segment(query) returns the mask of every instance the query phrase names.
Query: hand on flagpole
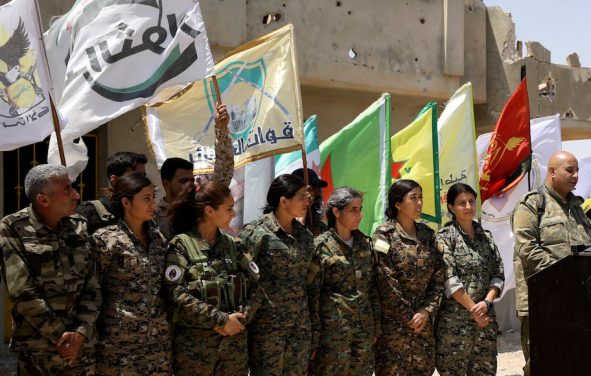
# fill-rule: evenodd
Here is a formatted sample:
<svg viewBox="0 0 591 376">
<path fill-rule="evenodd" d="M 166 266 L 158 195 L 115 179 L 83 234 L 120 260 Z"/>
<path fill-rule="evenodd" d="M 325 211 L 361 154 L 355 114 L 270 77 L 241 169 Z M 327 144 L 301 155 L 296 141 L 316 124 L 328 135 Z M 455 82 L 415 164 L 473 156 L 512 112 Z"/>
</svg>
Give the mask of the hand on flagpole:
<svg viewBox="0 0 591 376">
<path fill-rule="evenodd" d="M 215 118 L 216 127 L 226 130 L 228 129 L 229 119 L 229 115 L 225 104 L 219 104 L 216 109 Z"/>
</svg>

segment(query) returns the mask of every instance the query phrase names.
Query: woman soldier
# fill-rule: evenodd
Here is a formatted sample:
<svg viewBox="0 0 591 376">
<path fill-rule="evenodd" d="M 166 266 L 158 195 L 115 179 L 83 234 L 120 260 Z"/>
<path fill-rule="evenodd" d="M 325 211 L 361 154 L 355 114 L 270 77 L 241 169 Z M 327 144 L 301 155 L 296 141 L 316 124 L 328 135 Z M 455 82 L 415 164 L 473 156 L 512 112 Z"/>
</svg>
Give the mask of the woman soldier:
<svg viewBox="0 0 591 376">
<path fill-rule="evenodd" d="M 251 375 L 255 376 L 290 375 L 307 375 L 311 341 L 311 331 L 306 288 L 306 277 L 310 268 L 314 247 L 313 235 L 305 226 L 296 220 L 297 217 L 305 217 L 312 198 L 302 179 L 292 175 L 280 175 L 272 182 L 267 195 L 267 203 L 262 217 L 244 227 L 240 236 L 249 249 L 253 249 L 255 261 L 260 269 L 260 285 L 264 295 L 262 303 L 249 327 L 249 363 Z"/>
<path fill-rule="evenodd" d="M 504 277 L 502 260 L 490 233 L 473 220 L 476 212 L 476 193 L 468 184 L 456 183 L 450 187 L 447 193 L 447 205 L 454 218 L 437 235 L 436 242 L 438 250 L 443 253 L 445 268 L 445 298 L 437 317 L 435 332 L 437 351 L 437 368 L 440 375 L 495 375 L 497 370 L 496 355 L 497 325 L 492 303 L 502 290 L 504 283 Z"/>
<path fill-rule="evenodd" d="M 155 190 L 151 182 L 139 172 L 118 178 L 110 200 L 114 213 L 119 219 L 118 223 L 98 230 L 92 235 L 95 242 L 103 295 L 103 303 L 97 326 L 100 342 L 96 349 L 97 363 L 97 375 L 171 375 L 171 333 L 161 292 L 166 249 L 164 237 L 152 221 L 155 210 Z"/>
<path fill-rule="evenodd" d="M 309 291 L 309 302 L 313 326 L 313 351 L 316 355 L 311 362 L 310 373 L 316 375 L 373 375 L 374 357 L 373 346 L 378 334 L 379 316 L 379 298 L 375 281 L 375 256 L 373 252 L 371 239 L 358 230 L 362 217 L 362 197 L 360 192 L 351 188 L 346 187 L 336 189 L 329 198 L 326 211 L 329 229 L 315 239 L 315 259 L 319 259 L 320 270 L 312 270 L 307 277 L 312 282 Z"/>
<path fill-rule="evenodd" d="M 251 316 L 249 298 L 255 299 L 254 306 L 260 305 L 260 299 L 255 298 L 253 285 L 258 277 L 258 268 L 244 252 L 240 242 L 219 230 L 227 227 L 234 216 L 234 200 L 228 187 L 220 182 L 212 180 L 186 195 L 185 199 L 174 204 L 172 211 L 172 227 L 175 234 L 169 245 L 164 276 L 169 298 L 173 306 L 174 339 L 173 352 L 174 376 L 193 375 L 248 375 L 246 326 Z"/>
<path fill-rule="evenodd" d="M 432 375 L 435 368 L 435 347 L 432 322 L 437 312 L 443 292 L 442 255 L 436 251 L 434 231 L 424 224 L 418 222 L 422 211 L 422 189 L 419 184 L 411 180 L 399 180 L 390 187 L 388 198 L 387 221 L 376 229 L 374 236 L 374 247 L 379 261 L 377 271 L 378 285 L 381 301 L 381 332 L 376 345 L 376 375 Z"/>
</svg>

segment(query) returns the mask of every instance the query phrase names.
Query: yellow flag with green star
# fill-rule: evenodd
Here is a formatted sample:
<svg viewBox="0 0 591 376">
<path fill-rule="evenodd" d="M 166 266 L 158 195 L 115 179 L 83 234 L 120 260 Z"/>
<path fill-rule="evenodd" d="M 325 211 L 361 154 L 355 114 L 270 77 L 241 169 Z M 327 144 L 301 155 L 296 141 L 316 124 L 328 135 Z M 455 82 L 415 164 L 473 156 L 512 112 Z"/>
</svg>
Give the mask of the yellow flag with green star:
<svg viewBox="0 0 591 376">
<path fill-rule="evenodd" d="M 422 186 L 423 199 L 422 218 L 432 223 L 441 223 L 441 207 L 439 198 L 440 192 L 439 181 L 438 150 L 438 141 L 436 103 L 432 102 L 425 106 L 414 121 L 391 138 L 392 164 L 392 182 L 402 179 L 412 179 Z"/>
</svg>

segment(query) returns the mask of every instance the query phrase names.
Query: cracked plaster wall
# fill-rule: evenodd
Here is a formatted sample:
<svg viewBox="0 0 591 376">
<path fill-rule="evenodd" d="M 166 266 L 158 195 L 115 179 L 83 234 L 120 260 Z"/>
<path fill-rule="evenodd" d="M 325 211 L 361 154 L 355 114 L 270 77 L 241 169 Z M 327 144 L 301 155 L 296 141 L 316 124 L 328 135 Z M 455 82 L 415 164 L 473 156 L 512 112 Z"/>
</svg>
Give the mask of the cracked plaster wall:
<svg viewBox="0 0 591 376">
<path fill-rule="evenodd" d="M 490 131 L 509 97 L 520 82 L 520 70 L 522 65 L 526 66 L 530 107 L 530 114 L 532 118 L 547 116 L 560 113 L 563 140 L 591 138 L 591 68 L 570 66 L 550 63 L 551 52 L 537 42 L 526 42 L 528 52 L 524 57 L 518 49 L 515 34 L 515 27 L 510 14 L 497 7 L 489 7 L 487 21 L 487 80 L 488 102 L 485 111 L 480 106 L 477 127 L 479 132 Z M 538 85 L 548 82 L 550 78 L 553 88 L 551 95 L 539 95 Z"/>
</svg>

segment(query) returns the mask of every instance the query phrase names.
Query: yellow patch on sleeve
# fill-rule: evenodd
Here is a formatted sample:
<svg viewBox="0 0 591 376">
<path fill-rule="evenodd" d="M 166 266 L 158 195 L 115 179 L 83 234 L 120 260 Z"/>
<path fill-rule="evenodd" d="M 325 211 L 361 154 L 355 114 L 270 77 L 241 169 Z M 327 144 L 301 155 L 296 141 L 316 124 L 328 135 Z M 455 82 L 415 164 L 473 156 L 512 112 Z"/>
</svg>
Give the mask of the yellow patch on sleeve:
<svg viewBox="0 0 591 376">
<path fill-rule="evenodd" d="M 379 252 L 385 253 L 387 254 L 388 253 L 390 248 L 390 244 L 384 240 L 382 239 L 376 239 L 374 242 L 374 249 Z"/>
</svg>

